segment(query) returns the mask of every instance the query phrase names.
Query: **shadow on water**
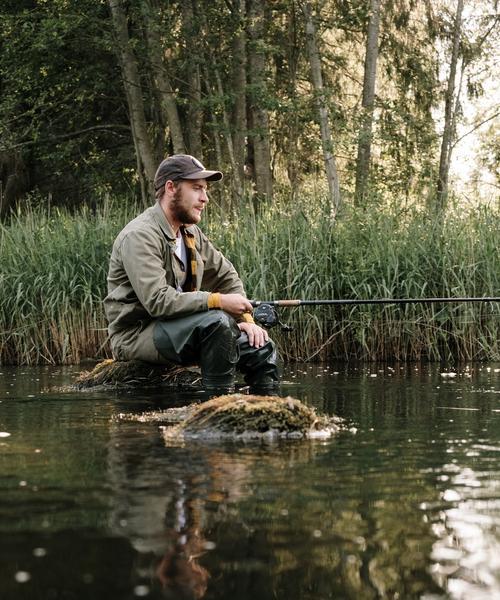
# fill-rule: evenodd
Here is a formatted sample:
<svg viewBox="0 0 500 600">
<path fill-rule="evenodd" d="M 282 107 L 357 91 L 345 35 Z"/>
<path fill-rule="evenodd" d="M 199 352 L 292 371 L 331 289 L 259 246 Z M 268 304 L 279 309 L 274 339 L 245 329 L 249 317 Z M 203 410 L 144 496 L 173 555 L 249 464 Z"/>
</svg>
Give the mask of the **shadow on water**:
<svg viewBox="0 0 500 600">
<path fill-rule="evenodd" d="M 282 390 L 323 412 L 340 415 L 356 432 L 345 430 L 332 440 L 193 444 L 166 448 L 156 424 L 112 420 L 120 412 L 141 412 L 191 402 L 191 393 L 149 391 L 63 394 L 54 390 L 72 380 L 77 369 L 0 369 L 0 565 L 1 599 L 116 598 L 285 598 L 289 599 L 356 598 L 499 598 L 500 450 L 500 365 L 465 367 L 451 376 L 447 370 L 431 367 L 296 365 L 287 370 Z"/>
</svg>

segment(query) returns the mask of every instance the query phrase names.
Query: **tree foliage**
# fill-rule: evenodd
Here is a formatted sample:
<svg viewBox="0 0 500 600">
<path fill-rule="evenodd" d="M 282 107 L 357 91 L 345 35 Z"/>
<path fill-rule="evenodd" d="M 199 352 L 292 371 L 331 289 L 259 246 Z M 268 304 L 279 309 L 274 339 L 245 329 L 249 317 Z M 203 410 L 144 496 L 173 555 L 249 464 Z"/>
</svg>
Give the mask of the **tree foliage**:
<svg viewBox="0 0 500 600">
<path fill-rule="evenodd" d="M 103 4 L 89 1 L 78 2 L 26 0 L 22 2 L 4 2 L 0 24 L 1 51 L 0 60 L 1 117 L 0 122 L 0 160 L 14 157 L 25 166 L 25 179 L 21 187 L 23 191 L 35 189 L 51 193 L 55 199 L 67 199 L 71 202 L 87 198 L 89 190 L 111 188 L 123 172 L 134 164 L 130 151 L 129 123 L 120 88 L 121 82 L 112 49 L 107 10 Z"/>
<path fill-rule="evenodd" d="M 147 202 L 152 166 L 170 152 L 186 150 L 228 173 L 220 199 L 232 210 L 251 192 L 262 198 L 271 196 L 273 187 L 290 189 L 290 198 L 312 179 L 325 182 L 319 104 L 327 115 L 344 202 L 353 201 L 357 149 L 363 122 L 362 98 L 366 40 L 370 15 L 370 0 L 209 0 L 119 0 L 2 0 L 0 18 L 0 214 L 31 190 L 49 192 L 54 203 L 95 202 L 104 191 L 141 193 Z M 446 44 L 451 35 L 450 20 L 455 2 L 391 0 L 381 3 L 375 97 L 370 105 L 371 148 L 369 186 L 364 194 L 370 203 L 386 197 L 398 200 L 430 195 L 436 182 L 442 128 L 439 115 L 443 113 L 443 75 L 447 70 Z M 459 49 L 463 66 L 478 64 L 492 35 L 494 18 L 485 14 L 483 21 L 475 20 L 474 35 L 463 35 Z M 303 6 L 310 6 L 314 19 L 322 85 L 320 92 L 312 83 Z M 118 36 L 111 7 L 114 3 L 122 12 L 125 36 Z M 470 96 L 483 92 L 470 70 L 464 80 Z M 136 64 L 137 76 L 132 82 L 122 57 L 127 56 Z M 454 124 L 460 117 L 460 104 L 455 94 L 452 104 Z M 483 149 L 483 156 L 495 155 Z"/>
</svg>

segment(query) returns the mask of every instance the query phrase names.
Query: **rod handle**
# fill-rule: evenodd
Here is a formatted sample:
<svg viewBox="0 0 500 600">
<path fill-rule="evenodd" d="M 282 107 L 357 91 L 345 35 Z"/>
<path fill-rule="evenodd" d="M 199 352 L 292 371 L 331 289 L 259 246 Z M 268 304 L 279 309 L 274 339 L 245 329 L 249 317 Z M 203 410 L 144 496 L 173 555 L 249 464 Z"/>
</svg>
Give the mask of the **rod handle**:
<svg viewBox="0 0 500 600">
<path fill-rule="evenodd" d="M 251 300 L 250 303 L 255 307 L 266 304 L 267 305 L 287 307 L 300 305 L 303 301 L 296 299 L 290 299 L 286 300 L 275 300 L 269 301 Z"/>
</svg>

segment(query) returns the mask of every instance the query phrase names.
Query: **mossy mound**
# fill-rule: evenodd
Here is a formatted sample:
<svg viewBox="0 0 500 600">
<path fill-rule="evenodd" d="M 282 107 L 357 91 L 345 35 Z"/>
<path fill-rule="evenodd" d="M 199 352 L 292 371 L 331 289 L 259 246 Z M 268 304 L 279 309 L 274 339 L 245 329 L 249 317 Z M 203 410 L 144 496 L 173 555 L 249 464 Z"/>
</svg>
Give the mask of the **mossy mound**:
<svg viewBox="0 0 500 600">
<path fill-rule="evenodd" d="M 175 387 L 194 386 L 200 382 L 201 378 L 200 370 L 194 367 L 181 367 L 172 363 L 165 365 L 156 365 L 140 361 L 117 361 L 110 359 L 97 364 L 92 371 L 82 372 L 71 387 L 77 390 L 82 390 L 100 388 L 132 388 L 139 387 L 143 388 L 165 386 Z"/>
<path fill-rule="evenodd" d="M 185 440 L 208 439 L 301 438 L 330 437 L 339 430 L 339 419 L 317 415 L 315 411 L 298 400 L 291 397 L 281 398 L 277 397 L 237 394 L 231 394 L 217 397 L 197 405 L 192 405 L 181 422 L 175 425 L 162 428 L 166 443 Z M 172 421 L 176 418 L 172 408 L 169 416 Z"/>
</svg>

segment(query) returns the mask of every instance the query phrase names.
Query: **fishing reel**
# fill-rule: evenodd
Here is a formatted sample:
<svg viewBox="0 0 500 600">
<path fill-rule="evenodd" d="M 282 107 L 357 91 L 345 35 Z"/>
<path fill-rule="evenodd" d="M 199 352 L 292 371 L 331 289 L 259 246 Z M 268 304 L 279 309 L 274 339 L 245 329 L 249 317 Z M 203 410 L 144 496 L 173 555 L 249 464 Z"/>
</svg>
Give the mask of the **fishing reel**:
<svg viewBox="0 0 500 600">
<path fill-rule="evenodd" d="M 279 325 L 283 331 L 293 331 L 292 327 L 282 322 L 275 307 L 273 305 L 264 303 L 258 305 L 253 312 L 254 319 L 258 324 L 267 329 L 271 329 L 277 325 Z"/>
</svg>

